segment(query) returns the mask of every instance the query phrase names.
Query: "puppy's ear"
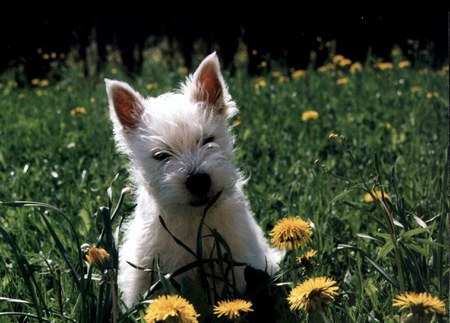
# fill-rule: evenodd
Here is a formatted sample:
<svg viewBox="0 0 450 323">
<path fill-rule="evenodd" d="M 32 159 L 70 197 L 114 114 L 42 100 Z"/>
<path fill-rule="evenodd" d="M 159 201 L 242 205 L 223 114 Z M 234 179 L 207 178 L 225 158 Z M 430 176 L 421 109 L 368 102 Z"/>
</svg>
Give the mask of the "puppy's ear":
<svg viewBox="0 0 450 323">
<path fill-rule="evenodd" d="M 206 106 L 213 108 L 214 112 L 228 117 L 230 114 L 233 104 L 230 99 L 220 68 L 219 60 L 215 52 L 205 58 L 198 67 L 191 79 L 191 83 L 187 85 L 191 96 L 191 100 L 195 102 L 202 102 L 206 103 Z"/>
<path fill-rule="evenodd" d="M 143 100 L 139 93 L 132 89 L 127 83 L 114 80 L 105 79 L 106 87 L 109 103 L 110 115 L 115 127 L 120 127 L 126 130 L 132 130 L 136 128 L 141 119 L 144 108 Z"/>
</svg>

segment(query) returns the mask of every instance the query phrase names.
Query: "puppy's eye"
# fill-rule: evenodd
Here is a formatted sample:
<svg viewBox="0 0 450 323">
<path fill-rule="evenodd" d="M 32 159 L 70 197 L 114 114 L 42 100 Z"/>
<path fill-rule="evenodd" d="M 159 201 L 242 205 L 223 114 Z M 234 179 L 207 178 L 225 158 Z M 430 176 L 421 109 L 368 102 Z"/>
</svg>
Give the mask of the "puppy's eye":
<svg viewBox="0 0 450 323">
<path fill-rule="evenodd" d="M 209 143 L 210 143 L 214 142 L 215 138 L 214 136 L 211 136 L 203 140 L 202 144 L 205 145 Z"/>
<path fill-rule="evenodd" d="M 153 157 L 155 160 L 162 161 L 169 159 L 172 156 L 168 153 L 162 152 L 158 152 L 154 154 Z"/>
</svg>

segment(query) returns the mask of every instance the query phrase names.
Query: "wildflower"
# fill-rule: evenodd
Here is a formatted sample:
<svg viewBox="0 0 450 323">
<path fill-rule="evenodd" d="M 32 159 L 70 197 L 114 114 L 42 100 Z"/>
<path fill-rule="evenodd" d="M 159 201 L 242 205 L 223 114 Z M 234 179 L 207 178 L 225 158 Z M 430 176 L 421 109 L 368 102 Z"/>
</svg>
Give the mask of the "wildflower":
<svg viewBox="0 0 450 323">
<path fill-rule="evenodd" d="M 156 63 L 161 62 L 162 58 L 161 52 L 159 51 L 154 51 L 151 55 L 151 61 L 152 61 Z"/>
<path fill-rule="evenodd" d="M 376 64 L 375 63 L 375 68 L 379 69 L 380 70 L 388 70 L 393 68 L 393 63 L 389 62 L 380 62 Z"/>
<path fill-rule="evenodd" d="M 333 63 L 335 64 L 339 64 L 341 61 L 347 59 L 342 55 L 335 55 L 333 58 Z"/>
<path fill-rule="evenodd" d="M 44 94 L 45 93 L 41 90 L 37 90 L 36 93 L 38 97 L 42 97 Z"/>
<path fill-rule="evenodd" d="M 404 293 L 396 296 L 393 301 L 393 306 L 398 307 L 402 310 L 409 310 L 412 315 L 416 315 L 423 318 L 426 314 L 435 313 L 441 314 L 445 314 L 445 306 L 444 302 L 437 298 L 425 292 L 421 293 L 409 292 Z"/>
<path fill-rule="evenodd" d="M 367 202 L 373 202 L 374 200 L 372 196 L 373 194 L 377 200 L 381 200 L 384 196 L 385 199 L 391 200 L 391 198 L 388 194 L 378 190 L 376 191 L 371 191 L 372 195 L 370 193 L 366 193 L 364 197 L 364 201 Z"/>
<path fill-rule="evenodd" d="M 13 80 L 8 80 L 7 85 L 10 87 L 17 87 L 18 85 L 17 81 Z"/>
<path fill-rule="evenodd" d="M 426 95 L 427 99 L 430 99 L 439 97 L 439 94 L 436 92 L 428 92 Z"/>
<path fill-rule="evenodd" d="M 349 79 L 345 77 L 343 78 L 339 78 L 336 82 L 337 85 L 342 85 L 347 84 L 349 80 Z"/>
<path fill-rule="evenodd" d="M 355 63 L 350 66 L 350 72 L 353 74 L 362 70 L 362 64 L 358 62 Z"/>
<path fill-rule="evenodd" d="M 32 79 L 30 83 L 34 86 L 35 86 L 39 85 L 40 81 L 41 80 L 37 78 L 33 78 L 35 79 Z"/>
<path fill-rule="evenodd" d="M 322 66 L 317 69 L 317 71 L 323 73 L 321 72 L 326 72 L 334 69 L 334 66 L 330 64 L 329 64 Z"/>
<path fill-rule="evenodd" d="M 239 119 L 235 119 L 232 123 L 233 126 L 239 126 L 241 124 L 241 120 Z"/>
<path fill-rule="evenodd" d="M 317 251 L 313 249 L 311 249 L 300 255 L 302 256 L 297 257 L 297 262 L 302 263 L 300 262 L 308 261 L 317 254 Z"/>
<path fill-rule="evenodd" d="M 277 71 L 273 71 L 271 74 L 273 78 L 278 78 L 282 76 L 282 73 L 280 71 L 276 70 Z"/>
<path fill-rule="evenodd" d="M 90 97 L 90 103 L 92 104 L 96 103 L 96 98 L 94 97 Z"/>
<path fill-rule="evenodd" d="M 48 60 L 50 57 L 51 56 L 47 53 L 43 53 L 42 56 L 42 57 L 44 60 Z"/>
<path fill-rule="evenodd" d="M 22 92 L 18 94 L 18 99 L 24 99 L 26 96 L 26 94 Z"/>
<path fill-rule="evenodd" d="M 266 87 L 266 82 L 264 78 L 258 78 L 255 82 L 255 89 L 258 90 L 264 87 Z"/>
<path fill-rule="evenodd" d="M 151 90 L 157 88 L 158 84 L 157 86 L 157 83 L 148 83 L 146 86 L 147 90 Z"/>
<path fill-rule="evenodd" d="M 252 304 L 250 301 L 246 301 L 241 299 L 237 299 L 235 300 L 229 300 L 219 301 L 214 307 L 214 314 L 219 318 L 222 316 L 224 316 L 231 320 L 240 318 L 241 313 L 247 312 L 251 312 L 254 310 L 251 308 Z"/>
<path fill-rule="evenodd" d="M 447 73 L 449 72 L 449 65 L 446 65 L 442 67 L 442 72 Z"/>
<path fill-rule="evenodd" d="M 411 92 L 414 93 L 420 92 L 422 90 L 421 87 L 417 86 L 413 86 L 412 88 L 411 86 Z"/>
<path fill-rule="evenodd" d="M 398 67 L 401 69 L 408 67 L 411 65 L 410 61 L 406 60 L 402 61 L 401 60 L 398 64 Z"/>
<path fill-rule="evenodd" d="M 50 56 L 52 59 L 56 59 L 57 55 L 56 52 L 51 52 Z"/>
<path fill-rule="evenodd" d="M 305 76 L 306 75 L 306 71 L 304 70 L 296 70 L 292 72 L 291 76 L 293 79 L 297 79 Z"/>
<path fill-rule="evenodd" d="M 43 79 L 39 81 L 39 86 L 44 87 L 45 87 L 49 85 L 49 80 L 47 79 Z"/>
<path fill-rule="evenodd" d="M 198 322 L 197 318 L 199 315 L 195 310 L 192 304 L 185 299 L 178 295 L 161 295 L 150 303 L 145 313 L 145 322 L 150 323 L 164 321 L 170 317 L 171 318 L 178 319 L 179 322 L 191 323 L 192 322 Z"/>
<path fill-rule="evenodd" d="M 339 66 L 343 67 L 348 66 L 352 64 L 352 61 L 350 59 L 346 58 L 345 58 L 340 61 L 339 62 Z"/>
<path fill-rule="evenodd" d="M 309 313 L 315 313 L 321 311 L 324 305 L 326 305 L 333 301 L 338 293 L 337 291 L 339 288 L 333 279 L 325 277 L 320 277 L 316 278 L 312 278 L 295 287 L 290 293 L 287 300 L 289 301 L 291 310 L 295 310 L 302 309 Z"/>
<path fill-rule="evenodd" d="M 118 71 L 116 68 L 112 68 L 111 71 L 112 74 L 115 75 L 119 72 Z"/>
<path fill-rule="evenodd" d="M 261 61 L 260 66 L 260 67 L 264 68 L 268 66 L 268 65 L 267 61 Z"/>
<path fill-rule="evenodd" d="M 317 119 L 319 117 L 319 113 L 316 111 L 312 110 L 308 110 L 308 111 L 303 112 L 302 117 L 302 121 L 308 121 Z"/>
<path fill-rule="evenodd" d="M 311 241 L 312 230 L 309 224 L 305 221 L 299 218 L 294 217 L 290 217 L 279 220 L 275 226 L 270 233 L 271 238 L 272 236 L 271 242 L 277 247 L 281 249 L 285 249 L 290 250 L 299 248 L 308 245 Z"/>
<path fill-rule="evenodd" d="M 338 134 L 332 133 L 331 133 L 328 138 L 331 140 L 334 140 L 338 138 Z"/>
<path fill-rule="evenodd" d="M 182 66 L 181 68 L 180 66 L 177 70 L 177 73 L 182 76 L 184 76 L 188 74 L 188 69 L 186 67 Z"/>
<path fill-rule="evenodd" d="M 110 255 L 105 249 L 101 248 L 97 248 L 94 243 L 87 251 L 86 254 L 86 259 L 90 264 L 99 269 L 102 270 L 102 271 L 111 267 L 111 261 L 110 263 L 111 257 Z"/>
<path fill-rule="evenodd" d="M 86 114 L 86 109 L 83 107 L 80 106 L 76 107 L 70 111 L 71 116 L 74 117 L 77 115 L 82 114 Z"/>
</svg>

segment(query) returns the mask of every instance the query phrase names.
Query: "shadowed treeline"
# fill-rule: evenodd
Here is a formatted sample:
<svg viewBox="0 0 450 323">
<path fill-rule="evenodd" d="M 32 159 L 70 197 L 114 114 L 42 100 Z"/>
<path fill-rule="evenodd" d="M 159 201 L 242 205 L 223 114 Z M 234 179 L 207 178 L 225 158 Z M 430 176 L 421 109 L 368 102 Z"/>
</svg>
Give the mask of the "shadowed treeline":
<svg viewBox="0 0 450 323">
<path fill-rule="evenodd" d="M 341 54 L 353 60 L 363 62 L 369 52 L 374 56 L 388 59 L 393 45 L 398 45 L 406 56 L 414 62 L 415 55 L 422 50 L 434 52 L 434 67 L 441 66 L 447 57 L 447 13 L 443 10 L 411 10 L 395 11 L 377 10 L 331 11 L 304 10 L 299 11 L 284 7 L 266 8 L 262 6 L 250 12 L 233 7 L 222 8 L 219 15 L 190 7 L 164 8 L 149 8 L 138 10 L 89 10 L 85 8 L 72 8 L 59 12 L 41 9 L 22 12 L 18 15 L 13 12 L 5 13 L 0 21 L 1 51 L 0 72 L 10 67 L 21 66 L 18 72 L 25 72 L 28 78 L 41 77 L 47 73 L 51 61 L 63 58 L 73 47 L 78 50 L 80 60 L 86 60 L 86 48 L 93 42 L 97 43 L 98 70 L 106 58 L 108 44 L 120 50 L 124 66 L 130 75 L 139 73 L 142 66 L 142 51 L 145 46 L 157 43 L 163 39 L 168 39 L 171 49 L 181 52 L 187 67 L 191 68 L 194 43 L 199 40 L 203 41 L 208 51 L 218 50 L 226 68 L 231 66 L 239 41 L 243 41 L 249 53 L 249 72 L 258 73 L 258 65 L 263 59 L 282 60 L 288 67 L 304 68 L 310 63 L 317 65 L 322 64 L 332 52 Z M 54 57 L 46 57 L 52 53 Z"/>
</svg>

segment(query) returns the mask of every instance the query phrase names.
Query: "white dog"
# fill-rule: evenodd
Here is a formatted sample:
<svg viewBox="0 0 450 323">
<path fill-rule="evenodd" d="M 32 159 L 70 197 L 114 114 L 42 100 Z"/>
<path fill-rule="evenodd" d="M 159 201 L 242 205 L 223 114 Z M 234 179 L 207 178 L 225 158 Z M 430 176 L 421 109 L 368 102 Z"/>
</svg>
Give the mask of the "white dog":
<svg viewBox="0 0 450 323">
<path fill-rule="evenodd" d="M 146 268 L 155 268 L 156 262 L 163 273 L 171 273 L 184 266 L 193 262 L 197 259 L 178 243 L 161 224 L 160 216 L 171 233 L 195 252 L 199 225 L 207 204 L 221 191 L 219 198 L 207 212 L 203 228 L 203 257 L 208 260 L 217 250 L 210 229 L 216 229 L 230 247 L 233 260 L 273 274 L 279 269 L 278 264 L 283 254 L 270 247 L 249 209 L 242 187 L 244 181 L 232 161 L 233 138 L 228 129 L 227 119 L 237 112 L 235 104 L 231 99 L 221 73 L 217 55 L 213 53 L 204 59 L 194 74 L 189 76 L 179 92 L 165 94 L 155 98 L 144 98 L 124 82 L 105 80 L 116 142 L 119 151 L 127 155 L 131 162 L 131 175 L 136 186 L 137 204 L 133 219 L 127 224 L 123 244 L 119 247 L 120 257 L 118 282 L 124 303 L 129 307 L 138 300 L 152 285 L 149 272 L 134 268 L 129 263 Z M 238 290 L 242 292 L 246 286 L 242 266 L 235 266 L 234 271 Z M 183 274 L 199 281 L 199 269 L 192 269 Z"/>
</svg>

